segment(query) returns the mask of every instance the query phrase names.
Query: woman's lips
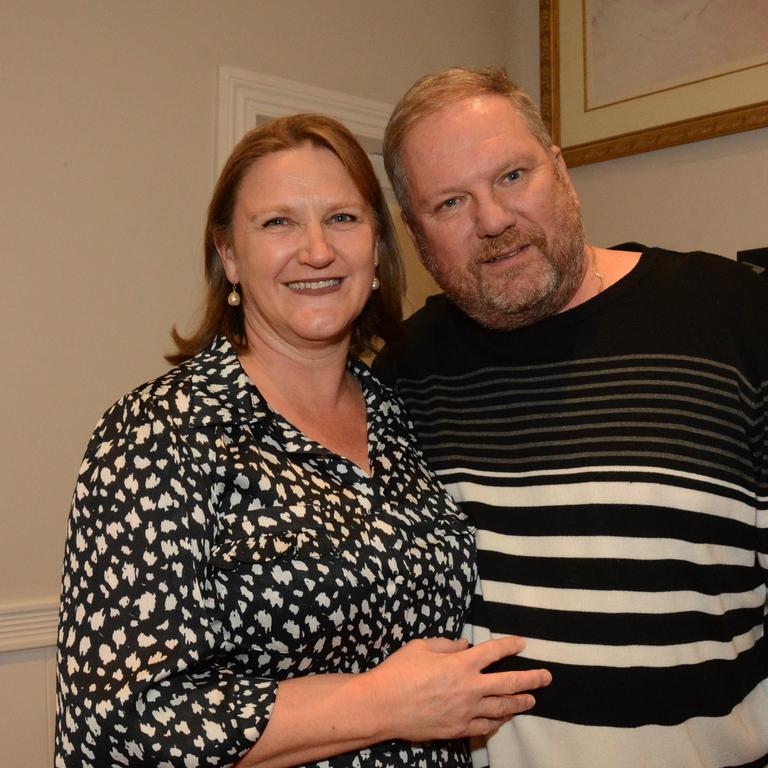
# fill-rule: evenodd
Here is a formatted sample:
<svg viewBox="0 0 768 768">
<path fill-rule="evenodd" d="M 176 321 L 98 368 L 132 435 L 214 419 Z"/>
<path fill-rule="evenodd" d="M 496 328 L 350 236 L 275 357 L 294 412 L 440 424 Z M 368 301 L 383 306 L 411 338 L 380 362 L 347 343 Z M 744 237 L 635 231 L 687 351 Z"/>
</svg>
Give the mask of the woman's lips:
<svg viewBox="0 0 768 768">
<path fill-rule="evenodd" d="M 286 287 L 293 291 L 300 292 L 309 292 L 314 293 L 323 292 L 327 292 L 336 288 L 342 283 L 343 278 L 328 278 L 326 279 L 295 281 L 285 283 Z"/>
</svg>

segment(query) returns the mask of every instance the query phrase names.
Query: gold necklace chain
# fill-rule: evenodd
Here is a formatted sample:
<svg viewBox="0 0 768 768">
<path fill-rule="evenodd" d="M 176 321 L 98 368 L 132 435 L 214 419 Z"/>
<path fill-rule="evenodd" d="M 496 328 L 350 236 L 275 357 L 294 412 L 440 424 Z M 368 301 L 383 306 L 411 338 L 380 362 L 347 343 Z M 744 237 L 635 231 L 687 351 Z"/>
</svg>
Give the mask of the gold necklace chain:
<svg viewBox="0 0 768 768">
<path fill-rule="evenodd" d="M 592 256 L 591 261 L 591 270 L 593 274 L 598 280 L 598 289 L 596 295 L 600 294 L 603 290 L 604 286 L 604 279 L 602 274 L 597 270 L 596 257 L 596 252 L 592 246 L 588 246 Z"/>
</svg>

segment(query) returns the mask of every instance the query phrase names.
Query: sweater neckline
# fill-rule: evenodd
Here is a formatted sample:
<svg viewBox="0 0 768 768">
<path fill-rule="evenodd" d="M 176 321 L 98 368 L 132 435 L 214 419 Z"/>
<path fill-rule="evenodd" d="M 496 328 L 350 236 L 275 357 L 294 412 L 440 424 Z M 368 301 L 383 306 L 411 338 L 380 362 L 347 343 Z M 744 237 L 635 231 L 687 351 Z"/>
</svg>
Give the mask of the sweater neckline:
<svg viewBox="0 0 768 768">
<path fill-rule="evenodd" d="M 511 331 L 487 329 L 470 318 L 454 304 L 448 300 L 449 311 L 460 328 L 476 335 L 481 335 L 490 340 L 528 337 L 533 338 L 539 335 L 548 336 L 560 330 L 574 326 L 584 321 L 610 304 L 623 299 L 624 295 L 642 281 L 652 266 L 657 255 L 654 248 L 644 248 L 636 265 L 627 274 L 592 298 L 570 309 L 553 315 L 529 326 Z"/>
</svg>

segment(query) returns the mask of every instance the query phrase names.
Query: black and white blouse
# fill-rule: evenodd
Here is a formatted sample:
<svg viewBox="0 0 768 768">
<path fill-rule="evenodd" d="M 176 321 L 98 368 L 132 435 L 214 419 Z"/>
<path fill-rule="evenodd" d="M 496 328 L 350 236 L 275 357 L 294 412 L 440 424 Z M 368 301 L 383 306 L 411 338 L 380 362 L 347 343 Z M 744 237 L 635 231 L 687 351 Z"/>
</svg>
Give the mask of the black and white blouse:
<svg viewBox="0 0 768 768">
<path fill-rule="evenodd" d="M 243 370 L 230 343 L 220 338 L 199 355 L 121 399 L 98 423 L 79 473 L 68 525 L 60 616 L 55 766 L 59 768 L 121 766 L 231 766 L 254 745 L 268 722 L 280 679 L 333 672 L 357 673 L 375 666 L 410 639 L 427 636 L 459 637 L 475 582 L 473 530 L 427 468 L 399 400 L 360 363 L 349 363 L 366 397 L 371 478 L 352 463 L 312 441 L 269 408 Z M 330 767 L 463 766 L 470 764 L 463 742 L 409 743 L 390 742 L 321 762 Z"/>
</svg>

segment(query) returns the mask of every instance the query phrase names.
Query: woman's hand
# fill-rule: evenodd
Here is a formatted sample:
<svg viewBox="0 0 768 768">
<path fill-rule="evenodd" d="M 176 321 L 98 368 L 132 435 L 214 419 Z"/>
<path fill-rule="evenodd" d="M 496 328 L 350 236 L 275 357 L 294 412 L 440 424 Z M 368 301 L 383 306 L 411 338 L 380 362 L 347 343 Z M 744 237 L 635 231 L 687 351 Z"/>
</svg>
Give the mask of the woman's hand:
<svg viewBox="0 0 768 768">
<path fill-rule="evenodd" d="M 381 664 L 363 675 L 371 689 L 372 703 L 381 719 L 379 726 L 388 738 L 422 741 L 488 735 L 513 716 L 534 707 L 535 699 L 527 691 L 549 685 L 552 675 L 546 670 L 514 671 L 483 674 L 481 670 L 502 658 L 520 653 L 525 643 L 517 636 L 487 641 L 470 649 L 466 640 L 453 641 L 443 638 L 412 640 Z"/>
<path fill-rule="evenodd" d="M 388 740 L 428 741 L 489 734 L 512 716 L 532 707 L 535 699 L 526 691 L 548 685 L 552 677 L 547 670 L 539 670 L 482 674 L 484 668 L 503 657 L 520 653 L 524 642 L 516 636 L 488 641 L 470 649 L 466 640 L 424 639 L 411 641 L 374 669 L 360 674 L 330 674 L 291 678 L 280 683 L 273 713 L 261 738 L 238 764 L 238 768 L 281 768 L 302 764 Z"/>
</svg>

